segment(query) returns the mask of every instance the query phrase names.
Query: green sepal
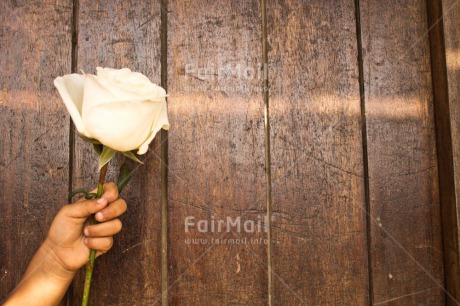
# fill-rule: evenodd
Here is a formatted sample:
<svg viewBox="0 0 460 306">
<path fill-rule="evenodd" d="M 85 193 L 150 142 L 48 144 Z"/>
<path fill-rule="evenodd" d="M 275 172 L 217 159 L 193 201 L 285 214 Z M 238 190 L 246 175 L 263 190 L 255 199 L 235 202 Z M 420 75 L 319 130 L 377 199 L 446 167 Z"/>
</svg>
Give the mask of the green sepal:
<svg viewBox="0 0 460 306">
<path fill-rule="evenodd" d="M 85 197 L 85 199 L 89 200 L 97 196 L 97 194 L 95 193 L 88 193 Z"/>
<path fill-rule="evenodd" d="M 103 166 L 107 164 L 115 155 L 117 152 L 117 151 L 108 147 L 104 146 L 102 152 L 99 157 L 99 171 L 101 170 Z"/>
<path fill-rule="evenodd" d="M 84 194 L 85 196 L 89 193 L 88 192 L 86 188 L 80 188 L 75 190 L 70 193 L 69 192 L 68 198 L 68 202 L 71 203 L 73 197 L 77 195 L 78 194 Z"/>
<path fill-rule="evenodd" d="M 132 160 L 138 163 L 143 164 L 143 162 L 138 159 L 135 154 L 130 151 L 126 151 L 128 152 L 122 152 L 123 155 Z"/>
<path fill-rule="evenodd" d="M 93 148 L 97 155 L 100 156 L 102 153 L 104 146 L 101 144 L 97 144 L 93 143 L 92 146 L 93 144 Z"/>
<path fill-rule="evenodd" d="M 119 175 L 117 181 L 117 185 L 119 193 L 121 193 L 121 192 L 126 185 L 127 185 L 130 180 L 132 176 L 132 172 L 127 163 L 123 163 L 121 166 L 119 171 Z"/>
<path fill-rule="evenodd" d="M 85 136 L 77 132 L 76 133 L 77 135 L 85 141 L 86 141 L 93 144 L 100 144 L 98 145 L 102 144 L 96 139 Z"/>
</svg>

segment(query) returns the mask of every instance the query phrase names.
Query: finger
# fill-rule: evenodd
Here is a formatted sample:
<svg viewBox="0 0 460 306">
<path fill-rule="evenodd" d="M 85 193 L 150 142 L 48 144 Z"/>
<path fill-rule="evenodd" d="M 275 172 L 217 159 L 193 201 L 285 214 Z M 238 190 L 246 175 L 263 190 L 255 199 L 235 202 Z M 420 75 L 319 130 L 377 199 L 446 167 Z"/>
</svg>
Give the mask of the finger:
<svg viewBox="0 0 460 306">
<path fill-rule="evenodd" d="M 93 225 L 86 226 L 84 230 L 84 232 L 85 236 L 90 238 L 99 237 L 103 237 L 112 236 L 116 234 L 121 231 L 122 227 L 122 222 L 118 219 L 114 219 L 109 221 Z"/>
<path fill-rule="evenodd" d="M 96 213 L 108 205 L 107 201 L 104 202 L 100 204 L 97 203 L 96 199 L 90 199 L 92 200 L 87 200 L 75 202 L 75 203 L 64 206 L 63 211 L 67 216 L 74 218 L 86 218 L 92 214 Z"/>
<path fill-rule="evenodd" d="M 100 222 L 111 220 L 118 217 L 122 214 L 127 210 L 127 206 L 126 202 L 122 199 L 117 200 L 106 207 L 95 215 L 96 219 Z"/>
<path fill-rule="evenodd" d="M 99 204 L 104 204 L 105 201 L 109 203 L 115 201 L 118 197 L 118 188 L 116 184 L 112 182 L 109 182 L 104 184 L 103 189 L 103 193 L 101 197 L 98 201 Z M 97 193 L 97 187 L 90 192 L 91 193 Z M 85 201 L 85 200 L 84 196 L 83 198 L 76 202 L 81 202 Z"/>
<path fill-rule="evenodd" d="M 96 258 L 106 253 L 108 250 L 106 251 L 97 251 L 96 254 Z"/>
<path fill-rule="evenodd" d="M 118 190 L 117 185 L 113 182 L 109 182 L 103 185 L 103 194 L 100 199 L 97 200 L 99 204 L 101 204 L 105 201 L 108 201 L 106 202 L 110 203 L 118 199 Z"/>
<path fill-rule="evenodd" d="M 77 202 L 82 202 L 86 200 L 85 196 L 87 195 L 83 195 L 83 196 L 79 198 Z M 97 188 L 96 188 L 92 190 L 88 193 L 95 193 L 93 194 L 97 193 Z"/>
<path fill-rule="evenodd" d="M 84 241 L 85 245 L 89 248 L 95 250 L 100 251 L 104 253 L 106 252 L 112 247 L 113 243 L 113 237 L 99 237 L 95 238 L 85 238 Z"/>
</svg>

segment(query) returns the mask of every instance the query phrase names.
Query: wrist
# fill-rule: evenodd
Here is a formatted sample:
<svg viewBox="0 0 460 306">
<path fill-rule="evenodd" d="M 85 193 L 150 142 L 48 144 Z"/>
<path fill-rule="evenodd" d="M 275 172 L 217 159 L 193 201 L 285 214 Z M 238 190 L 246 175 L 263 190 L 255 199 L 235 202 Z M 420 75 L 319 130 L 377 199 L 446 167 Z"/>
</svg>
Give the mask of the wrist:
<svg viewBox="0 0 460 306">
<path fill-rule="evenodd" d="M 57 305 L 64 295 L 76 272 L 68 269 L 65 266 L 56 254 L 51 244 L 46 240 L 40 247 L 32 259 L 21 281 L 3 305 L 36 305 L 38 302 L 41 305 Z"/>
<path fill-rule="evenodd" d="M 56 246 L 55 246 L 46 239 L 41 246 L 37 254 L 42 257 L 42 263 L 43 261 L 42 267 L 49 276 L 56 278 L 60 280 L 72 280 L 78 270 L 73 270 L 66 266 L 63 262 L 57 255 L 55 251 Z"/>
</svg>

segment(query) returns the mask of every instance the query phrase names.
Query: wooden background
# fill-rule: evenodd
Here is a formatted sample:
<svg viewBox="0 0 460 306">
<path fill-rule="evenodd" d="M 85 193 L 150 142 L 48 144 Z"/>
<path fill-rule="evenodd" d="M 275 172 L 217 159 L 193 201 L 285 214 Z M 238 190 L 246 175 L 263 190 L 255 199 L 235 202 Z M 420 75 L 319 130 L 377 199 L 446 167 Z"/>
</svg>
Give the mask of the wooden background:
<svg viewBox="0 0 460 306">
<path fill-rule="evenodd" d="M 39 1 L 1 0 L 0 11 L 0 298 L 4 298 L 14 288 L 43 238 L 55 213 L 65 204 L 68 191 L 97 184 L 96 160 L 89 145 L 78 139 L 52 81 L 57 76 L 82 70 L 94 73 L 96 66 L 127 68 L 144 73 L 154 82 L 167 88 L 171 130 L 158 135 L 123 195 L 130 209 L 122 218 L 124 228 L 110 253 L 98 259 L 92 289 L 92 305 L 430 305 L 460 304 L 457 202 L 460 198 L 460 4 L 458 0 L 291 0 L 151 0 L 135 1 L 45 0 Z M 234 218 L 257 220 L 267 214 L 271 215 L 269 232 L 201 233 L 195 228 L 185 233 L 184 222 L 188 215 L 203 220 Z M 62 305 L 80 305 L 83 277 L 80 273 L 70 288 Z M 232 244 L 188 244 L 187 239 L 260 239 L 264 243 Z M 121 160 L 111 163 L 114 170 Z"/>
</svg>

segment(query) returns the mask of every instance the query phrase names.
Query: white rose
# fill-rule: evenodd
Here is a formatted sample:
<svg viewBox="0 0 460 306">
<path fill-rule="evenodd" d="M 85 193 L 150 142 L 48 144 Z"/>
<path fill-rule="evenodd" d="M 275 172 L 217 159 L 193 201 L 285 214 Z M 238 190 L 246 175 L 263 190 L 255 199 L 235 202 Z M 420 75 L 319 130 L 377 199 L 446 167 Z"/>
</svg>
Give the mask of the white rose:
<svg viewBox="0 0 460 306">
<path fill-rule="evenodd" d="M 138 154 L 143 154 L 148 150 L 148 146 L 160 129 L 169 129 L 169 124 L 165 99 L 166 93 L 163 88 L 152 83 L 147 77 L 140 73 L 134 72 L 127 68 L 119 69 L 103 68 L 97 67 L 97 75 L 87 74 L 71 74 L 56 78 L 53 83 L 58 90 L 66 106 L 79 133 L 85 136 L 96 139 L 104 145 L 117 151 L 124 152 L 138 149 Z"/>
</svg>

